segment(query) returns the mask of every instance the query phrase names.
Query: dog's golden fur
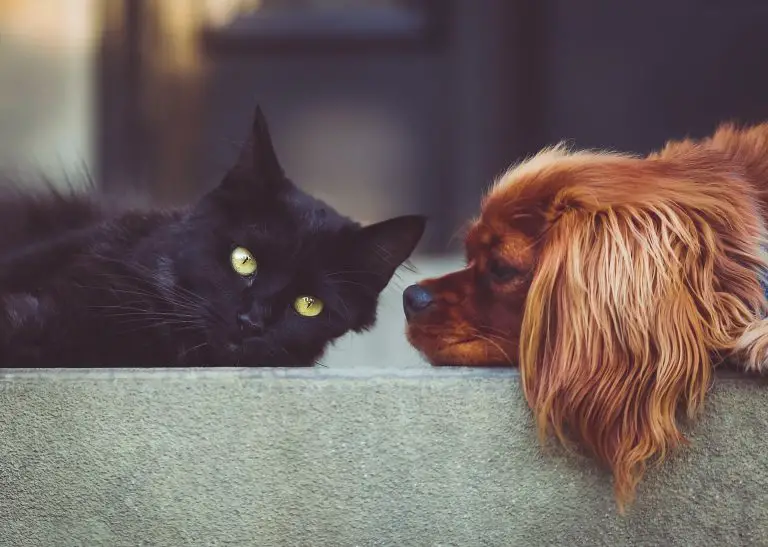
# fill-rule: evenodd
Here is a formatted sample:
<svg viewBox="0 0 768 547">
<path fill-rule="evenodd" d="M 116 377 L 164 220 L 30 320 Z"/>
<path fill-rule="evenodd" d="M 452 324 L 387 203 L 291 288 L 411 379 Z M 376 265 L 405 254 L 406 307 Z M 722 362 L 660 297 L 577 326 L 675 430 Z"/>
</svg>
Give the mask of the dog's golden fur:
<svg viewBox="0 0 768 547">
<path fill-rule="evenodd" d="M 659 152 L 644 158 L 604 152 L 571 152 L 561 146 L 546 150 L 506 173 L 484 199 L 481 216 L 471 227 L 467 240 L 467 269 L 421 283 L 433 294 L 434 306 L 409 320 L 409 340 L 435 364 L 493 364 L 517 355 L 523 389 L 542 436 L 551 433 L 568 446 L 575 443 L 611 467 L 619 508 L 631 500 L 646 467 L 686 441 L 679 428 L 678 415 L 693 417 L 701 410 L 716 365 L 728 359 L 745 371 L 767 372 L 768 308 L 760 280 L 767 270 L 764 204 L 768 185 L 768 123 L 747 129 L 724 125 L 708 140 L 671 142 Z M 488 262 L 501 262 L 516 273 L 507 279 L 494 279 Z"/>
</svg>

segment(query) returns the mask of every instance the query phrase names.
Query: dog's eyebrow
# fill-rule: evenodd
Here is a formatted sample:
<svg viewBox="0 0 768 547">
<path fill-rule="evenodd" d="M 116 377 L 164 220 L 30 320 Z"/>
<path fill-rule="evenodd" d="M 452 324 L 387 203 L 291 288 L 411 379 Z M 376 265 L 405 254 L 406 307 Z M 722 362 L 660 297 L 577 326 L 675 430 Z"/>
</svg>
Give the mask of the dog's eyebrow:
<svg viewBox="0 0 768 547">
<path fill-rule="evenodd" d="M 530 218 L 535 218 L 533 217 L 537 216 L 530 212 L 520 212 L 513 215 L 510 220 L 513 222 L 519 220 L 519 219 Z"/>
<path fill-rule="evenodd" d="M 489 224 L 479 221 L 473 227 L 467 235 L 465 242 L 466 255 L 473 255 L 484 252 L 498 244 L 500 237 L 495 232 Z"/>
</svg>

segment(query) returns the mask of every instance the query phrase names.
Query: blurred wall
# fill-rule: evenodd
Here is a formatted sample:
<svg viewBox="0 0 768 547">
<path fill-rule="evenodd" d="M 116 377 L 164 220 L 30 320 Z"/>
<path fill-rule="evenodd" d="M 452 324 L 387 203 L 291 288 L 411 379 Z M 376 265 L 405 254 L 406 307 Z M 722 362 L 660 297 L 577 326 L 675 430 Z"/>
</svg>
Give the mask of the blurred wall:
<svg viewBox="0 0 768 547">
<path fill-rule="evenodd" d="M 729 120 L 750 123 L 768 119 L 768 42 L 768 3 L 761 0 L 690 0 L 630 2 L 572 2 L 568 0 L 547 0 L 548 9 L 542 18 L 543 56 L 546 107 L 540 122 L 546 129 L 545 141 L 552 142 L 566 138 L 581 146 L 607 147 L 643 152 L 659 147 L 666 139 L 706 135 L 720 122 Z"/>
<path fill-rule="evenodd" d="M 483 190 L 511 164 L 545 145 L 569 138 L 575 145 L 645 152 L 671 138 L 704 135 L 725 119 L 752 122 L 768 118 L 768 77 L 763 69 L 768 57 L 768 5 L 758 0 L 691 0 L 631 2 L 546 0 L 248 0 L 173 0 L 0 0 L 0 166 L 19 168 L 42 167 L 53 174 L 87 165 L 105 188 L 138 189 L 162 205 L 188 201 L 218 180 L 244 137 L 256 102 L 266 110 L 285 169 L 302 186 L 364 222 L 418 210 L 432 218 L 421 251 L 442 252 L 459 248 L 461 238 L 451 238 L 476 213 Z"/>
<path fill-rule="evenodd" d="M 93 105 L 96 95 L 94 76 L 98 19 L 97 0 L 0 0 L 0 165 L 5 170 L 40 171 L 58 177 L 63 171 L 74 177 L 86 169 L 93 169 L 95 160 L 93 144 L 95 127 Z"/>
<path fill-rule="evenodd" d="M 445 252 L 455 232 L 477 208 L 481 191 L 519 149 L 517 124 L 508 123 L 518 97 L 512 87 L 521 54 L 516 22 L 508 19 L 522 9 L 519 4 L 496 0 L 480 2 L 431 1 L 410 3 L 412 11 L 421 14 L 424 27 L 410 32 L 407 20 L 387 19 L 368 36 L 352 35 L 313 37 L 310 31 L 268 39 L 248 35 L 247 19 L 218 28 L 205 47 L 209 72 L 206 80 L 207 138 L 205 144 L 206 178 L 215 178 L 232 160 L 256 100 L 266 108 L 286 170 L 301 186 L 366 223 L 403 213 L 422 212 L 430 216 L 427 234 L 421 245 L 422 251 Z M 350 13 L 348 27 L 366 24 Z"/>
</svg>

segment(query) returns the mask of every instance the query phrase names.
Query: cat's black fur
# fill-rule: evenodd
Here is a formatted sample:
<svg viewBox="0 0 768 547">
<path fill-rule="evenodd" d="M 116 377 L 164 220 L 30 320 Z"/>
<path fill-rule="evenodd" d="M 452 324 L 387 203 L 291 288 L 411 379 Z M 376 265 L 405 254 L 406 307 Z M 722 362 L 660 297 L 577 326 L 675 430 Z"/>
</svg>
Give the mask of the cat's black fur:
<svg viewBox="0 0 768 547">
<path fill-rule="evenodd" d="M 0 367 L 29 366 L 309 366 L 315 363 L 330 342 L 351 330 L 362 331 L 374 324 L 378 298 L 399 265 L 409 257 L 424 231 L 424 217 L 406 216 L 363 227 L 296 188 L 284 175 L 273 149 L 265 121 L 258 108 L 252 132 L 237 161 L 219 185 L 191 206 L 179 210 L 114 212 L 91 194 L 13 192 L 0 198 Z M 248 279 L 233 272 L 229 255 L 235 246 L 248 247 L 258 262 L 258 272 Z M 326 305 L 317 317 L 301 317 L 291 306 L 299 295 L 319 297 Z"/>
</svg>

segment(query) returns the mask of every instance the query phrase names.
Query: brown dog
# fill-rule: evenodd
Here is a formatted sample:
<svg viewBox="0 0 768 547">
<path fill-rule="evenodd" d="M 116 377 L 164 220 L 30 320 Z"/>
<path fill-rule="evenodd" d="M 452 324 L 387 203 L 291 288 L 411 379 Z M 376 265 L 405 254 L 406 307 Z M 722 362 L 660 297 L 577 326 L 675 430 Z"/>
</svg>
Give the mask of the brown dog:
<svg viewBox="0 0 768 547">
<path fill-rule="evenodd" d="M 466 268 L 407 288 L 403 296 L 410 342 L 434 364 L 490 365 L 519 363 L 523 389 L 542 436 L 551 431 L 564 444 L 576 443 L 612 469 L 619 508 L 631 500 L 647 465 L 685 441 L 675 417 L 679 411 L 692 418 L 700 410 L 713 375 L 713 367 L 729 357 L 744 371 L 767 372 L 768 309 L 762 283 L 768 269 L 764 207 L 768 188 L 768 123 L 747 129 L 723 125 L 710 139 L 669 143 L 662 151 L 643 158 L 604 152 L 570 152 L 561 146 L 546 150 L 507 172 L 484 199 L 480 218 L 472 224 L 466 239 Z"/>
</svg>

